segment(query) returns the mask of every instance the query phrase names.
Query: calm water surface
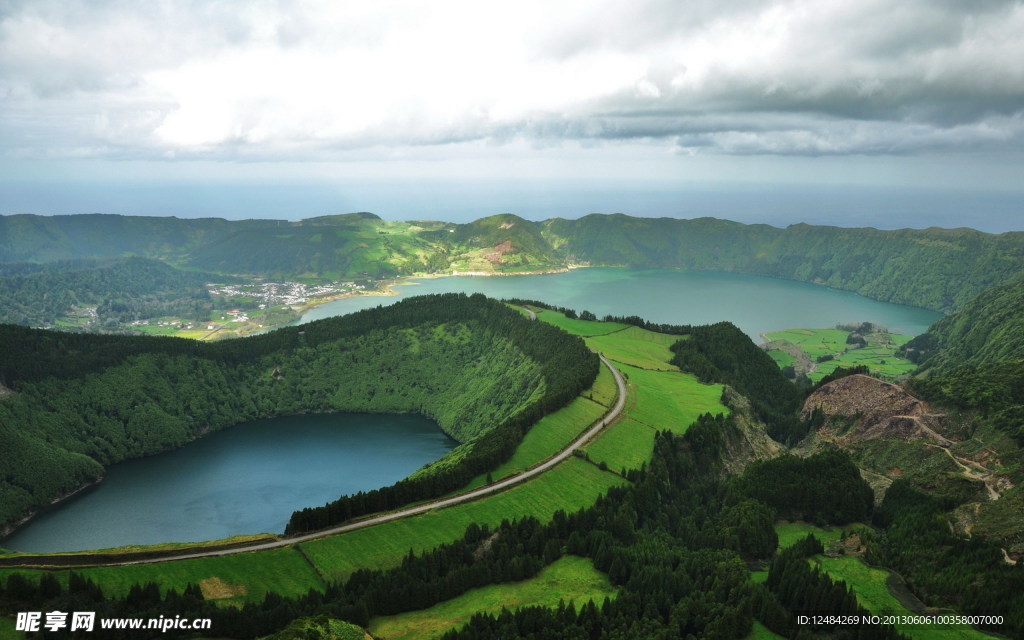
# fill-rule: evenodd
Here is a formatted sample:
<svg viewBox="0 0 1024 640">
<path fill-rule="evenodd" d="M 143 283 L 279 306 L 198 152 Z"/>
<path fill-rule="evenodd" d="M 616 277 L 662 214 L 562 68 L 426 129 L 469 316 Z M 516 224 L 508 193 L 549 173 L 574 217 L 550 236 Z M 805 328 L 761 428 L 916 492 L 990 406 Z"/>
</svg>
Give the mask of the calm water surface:
<svg viewBox="0 0 1024 640">
<path fill-rule="evenodd" d="M 292 511 L 336 499 L 339 495 L 390 485 L 445 454 L 456 444 L 434 422 L 418 415 L 325 414 L 284 417 L 250 422 L 217 432 L 175 451 L 111 466 L 103 483 L 36 517 L 0 545 L 18 551 L 71 551 L 134 544 L 218 539 L 240 534 L 267 532 L 281 533 Z"/>
<path fill-rule="evenodd" d="M 792 328 L 829 328 L 841 323 L 868 321 L 886 326 L 895 332 L 918 335 L 942 315 L 925 309 L 875 301 L 856 294 L 807 283 L 731 273 L 613 268 L 585 268 L 557 274 L 524 276 L 476 277 L 451 277 L 411 280 L 394 288 L 399 296 L 363 296 L 334 301 L 311 310 L 302 317 L 303 322 L 349 313 L 381 304 L 390 304 L 406 296 L 449 292 L 482 293 L 491 297 L 534 299 L 580 311 L 587 309 L 598 315 L 638 315 L 653 322 L 676 324 L 708 324 L 726 320 L 732 322 L 757 341 L 759 333 Z"/>
</svg>

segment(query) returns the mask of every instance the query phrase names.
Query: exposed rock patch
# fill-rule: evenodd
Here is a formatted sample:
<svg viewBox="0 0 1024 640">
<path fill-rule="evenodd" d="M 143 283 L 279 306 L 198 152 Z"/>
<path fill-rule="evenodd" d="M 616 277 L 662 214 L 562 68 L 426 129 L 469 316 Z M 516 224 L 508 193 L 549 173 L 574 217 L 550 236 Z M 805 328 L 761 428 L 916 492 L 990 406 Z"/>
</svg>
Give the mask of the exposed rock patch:
<svg viewBox="0 0 1024 640">
<path fill-rule="evenodd" d="M 514 248 L 511 240 L 507 240 L 493 247 L 490 252 L 486 253 L 484 256 L 485 259 L 493 264 L 500 264 L 504 262 L 504 255 L 508 253 L 513 252 Z"/>
<path fill-rule="evenodd" d="M 930 413 L 927 404 L 911 395 L 899 386 L 864 375 L 857 374 L 838 379 L 822 387 L 809 396 L 804 404 L 801 417 L 808 420 L 815 409 L 824 414 L 824 422 L 818 434 L 842 446 L 870 439 L 884 438 L 904 440 L 927 440 L 946 448 L 954 443 L 936 431 L 941 416 Z"/>
</svg>

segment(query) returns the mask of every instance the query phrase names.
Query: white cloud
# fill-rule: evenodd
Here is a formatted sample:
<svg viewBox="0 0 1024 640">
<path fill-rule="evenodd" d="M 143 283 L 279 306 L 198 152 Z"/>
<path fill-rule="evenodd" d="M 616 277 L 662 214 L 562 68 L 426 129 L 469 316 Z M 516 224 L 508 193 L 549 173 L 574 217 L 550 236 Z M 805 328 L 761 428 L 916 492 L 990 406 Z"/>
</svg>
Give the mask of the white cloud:
<svg viewBox="0 0 1024 640">
<path fill-rule="evenodd" d="M 181 2 L 74 2 L 41 0 L 21 3 L 0 16 L 0 150 L 25 156 L 74 155 L 258 159 L 328 159 L 354 150 L 430 146 L 477 141 L 526 140 L 545 149 L 571 141 L 630 141 L 727 154 L 793 154 L 906 153 L 938 149 L 1010 148 L 1020 145 L 1024 108 L 1024 6 L 1019 2 L 983 2 L 793 0 L 773 2 L 556 2 L 535 0 L 502 4 L 467 1 L 342 3 L 332 1 L 229 3 Z"/>
</svg>

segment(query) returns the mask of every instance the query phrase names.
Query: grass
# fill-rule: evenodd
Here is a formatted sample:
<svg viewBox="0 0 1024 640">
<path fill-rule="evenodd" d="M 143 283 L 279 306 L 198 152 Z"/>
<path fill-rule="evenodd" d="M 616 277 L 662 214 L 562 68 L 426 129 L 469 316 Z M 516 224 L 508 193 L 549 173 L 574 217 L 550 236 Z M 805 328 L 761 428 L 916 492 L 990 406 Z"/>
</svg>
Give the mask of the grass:
<svg viewBox="0 0 1024 640">
<path fill-rule="evenodd" d="M 794 364 L 796 360 L 792 355 L 784 351 L 777 349 L 773 349 L 767 352 L 781 369 L 787 366 L 790 366 Z"/>
<path fill-rule="evenodd" d="M 549 310 L 541 310 L 536 313 L 539 320 L 555 325 L 572 334 L 582 336 L 593 336 L 602 335 L 625 329 L 628 325 L 618 323 L 582 320 L 569 318 L 560 312 Z"/>
<path fill-rule="evenodd" d="M 866 346 L 853 350 L 845 341 L 851 332 L 838 329 L 790 329 L 782 331 L 763 334 L 767 341 L 786 341 L 798 347 L 812 360 L 828 355 L 834 358 L 817 364 L 816 370 L 807 376 L 813 381 L 817 382 L 840 366 L 848 368 L 859 365 L 866 365 L 872 373 L 888 378 L 894 378 L 911 373 L 917 366 L 911 362 L 896 356 L 895 352 L 898 347 L 910 340 L 910 336 L 880 332 L 865 335 Z M 768 353 L 781 368 L 793 364 L 794 358 L 780 349 L 771 349 Z"/>
<path fill-rule="evenodd" d="M 791 546 L 809 534 L 813 535 L 824 544 L 839 539 L 842 533 L 842 528 L 831 527 L 826 529 L 809 523 L 780 521 L 774 526 L 779 539 L 779 550 Z"/>
<path fill-rule="evenodd" d="M 643 463 L 649 462 L 652 456 L 656 432 L 654 428 L 627 417 L 612 425 L 596 440 L 584 449 L 592 461 L 599 464 L 604 462 L 610 470 L 620 472 L 626 470 L 638 469 Z"/>
<path fill-rule="evenodd" d="M 914 615 L 889 590 L 887 583 L 889 572 L 883 569 L 869 567 L 857 557 L 847 556 L 831 558 L 818 555 L 810 560 L 834 579 L 842 580 L 853 589 L 860 604 L 873 614 Z M 963 640 L 986 639 L 994 637 L 964 625 L 918 626 L 896 624 L 896 629 L 912 638 L 943 640 Z"/>
<path fill-rule="evenodd" d="M 526 469 L 563 449 L 589 425 L 606 412 L 605 407 L 585 398 L 577 398 L 568 406 L 544 418 L 531 428 L 511 458 L 497 468 L 491 473 L 492 479 L 497 480 Z M 459 492 L 479 487 L 485 483 L 487 477 L 481 474 Z"/>
<path fill-rule="evenodd" d="M 607 408 L 585 397 L 579 397 L 570 402 L 569 406 L 545 417 L 529 429 L 510 459 L 489 474 L 492 479 L 497 480 L 526 469 L 560 452 L 574 439 L 605 414 Z M 458 493 L 481 486 L 486 482 L 486 473 L 472 479 L 467 485 L 460 489 Z"/>
<path fill-rule="evenodd" d="M 631 326 L 619 331 L 604 335 L 584 338 L 588 346 L 603 353 L 608 358 L 617 362 L 640 368 L 664 371 L 678 371 L 677 367 L 668 363 L 674 355 L 668 347 L 678 341 L 680 337 L 648 331 L 637 327 Z"/>
<path fill-rule="evenodd" d="M 613 376 L 606 366 L 602 366 L 596 379 L 591 388 L 584 392 L 582 395 L 595 402 L 609 408 L 615 403 L 617 396 L 617 387 Z"/>
<path fill-rule="evenodd" d="M 76 571 L 93 579 L 102 586 L 105 594 L 124 596 L 132 584 L 154 581 L 165 591 L 172 588 L 181 592 L 186 585 L 218 577 L 223 583 L 244 588 L 243 599 L 259 601 L 270 591 L 289 597 L 297 597 L 305 594 L 310 588 L 323 589 L 323 582 L 299 551 L 292 547 L 267 551 L 153 564 L 81 569 Z"/>
<path fill-rule="evenodd" d="M 492 585 L 470 591 L 458 597 L 438 604 L 427 609 L 371 619 L 368 630 L 374 637 L 389 640 L 433 639 L 439 637 L 449 630 L 462 628 L 475 613 L 497 614 L 503 609 L 513 610 L 525 606 L 556 607 L 559 602 L 574 602 L 578 607 L 588 601 L 602 602 L 604 598 L 614 598 L 617 592 L 604 574 L 596 570 L 589 559 L 572 556 L 567 556 L 556 561 L 541 571 L 536 577 L 516 583 Z"/>
<path fill-rule="evenodd" d="M 528 431 L 511 458 L 491 472 L 492 479 L 497 480 L 526 469 L 550 457 L 563 449 L 607 411 L 607 406 L 614 401 L 616 390 L 614 379 L 606 367 L 602 366 L 593 386 L 566 407 L 544 417 Z M 486 474 L 482 474 L 474 479 L 459 492 L 476 488 L 484 485 L 486 481 Z M 590 399 L 587 396 L 603 401 L 608 404 L 603 404 Z"/>
<path fill-rule="evenodd" d="M 459 539 L 470 523 L 485 523 L 495 527 L 504 519 L 532 516 L 546 523 L 557 509 L 570 513 L 590 505 L 608 489 L 624 483 L 622 479 L 578 458 L 571 458 L 550 471 L 522 485 L 485 499 L 388 523 L 342 535 L 304 543 L 302 547 L 307 556 L 328 580 L 341 579 L 360 568 L 386 568 L 397 566 L 408 551 L 420 552 Z"/>
<path fill-rule="evenodd" d="M 658 430 L 670 430 L 681 435 L 703 413 L 728 413 L 728 409 L 720 403 L 723 386 L 718 384 L 705 385 L 699 382 L 695 376 L 677 371 L 657 372 L 620 364 L 619 369 L 627 376 L 631 396 L 627 405 L 627 416 Z"/>
<path fill-rule="evenodd" d="M 762 624 L 754 620 L 752 632 L 746 637 L 746 640 L 784 640 L 784 637 L 774 633 Z"/>
<path fill-rule="evenodd" d="M 16 624 L 14 618 L 0 617 L 0 640 L 22 640 L 25 636 L 24 632 L 15 631 Z"/>
<path fill-rule="evenodd" d="M 812 360 L 825 355 L 833 355 L 846 349 L 848 345 L 846 343 L 849 332 L 838 329 L 790 329 L 782 331 L 763 334 L 767 341 L 785 340 L 801 348 Z"/>
</svg>

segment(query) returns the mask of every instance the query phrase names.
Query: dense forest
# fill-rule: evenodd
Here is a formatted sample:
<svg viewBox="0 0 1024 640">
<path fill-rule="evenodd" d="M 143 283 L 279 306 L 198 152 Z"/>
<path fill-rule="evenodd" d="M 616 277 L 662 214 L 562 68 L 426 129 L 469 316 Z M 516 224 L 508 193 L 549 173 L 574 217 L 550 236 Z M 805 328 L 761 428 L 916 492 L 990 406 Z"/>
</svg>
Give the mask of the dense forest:
<svg viewBox="0 0 1024 640">
<path fill-rule="evenodd" d="M 0 382 L 12 392 L 0 405 L 0 445 L 6 454 L 0 460 L 0 524 L 8 525 L 32 510 L 101 476 L 107 464 L 177 447 L 208 432 L 262 416 L 337 411 L 417 412 L 432 418 L 461 445 L 415 478 L 375 493 L 373 501 L 359 498 L 345 512 L 347 518 L 389 504 L 432 497 L 453 490 L 509 457 L 527 429 L 542 415 L 569 402 L 593 381 L 600 363 L 580 340 L 546 324 L 532 322 L 506 306 L 478 295 L 447 294 L 406 299 L 394 305 L 280 330 L 247 339 L 210 344 L 175 339 L 69 334 L 0 325 Z"/>
<path fill-rule="evenodd" d="M 96 260 L 88 259 L 62 261 L 42 264 L 24 263 L 0 264 L 0 322 L 33 326 L 51 326 L 77 309 L 80 316 L 92 321 L 96 329 L 113 329 L 124 323 L 144 318 L 163 316 L 175 316 L 197 321 L 208 320 L 213 304 L 205 285 L 211 282 L 238 282 L 238 278 L 201 272 L 183 271 L 158 260 L 141 258 Z"/>
<path fill-rule="evenodd" d="M 436 222 L 387 222 L 372 214 L 362 213 L 292 221 L 154 218 L 101 215 L 75 216 L 0 216 L 0 263 L 123 257 L 129 255 L 163 259 L 175 265 L 222 273 L 270 276 L 361 279 L 429 272 L 449 272 L 454 268 L 510 271 L 562 268 L 570 264 L 697 269 L 755 274 L 823 284 L 885 301 L 914 305 L 946 312 L 962 307 L 983 291 L 1024 275 L 1024 233 L 988 234 L 968 229 L 880 230 L 868 228 L 854 229 L 798 224 L 782 229 L 765 225 L 748 225 L 709 218 L 690 220 L 593 214 L 574 220 L 554 219 L 536 223 L 507 213 L 464 224 Z"/>
<path fill-rule="evenodd" d="M 921 365 L 921 370 L 936 373 L 946 372 L 964 365 L 981 366 L 1004 361 L 1024 359 L 1024 279 L 989 289 L 955 312 L 940 319 L 928 331 L 903 346 L 903 352 L 914 361 Z"/>
</svg>

